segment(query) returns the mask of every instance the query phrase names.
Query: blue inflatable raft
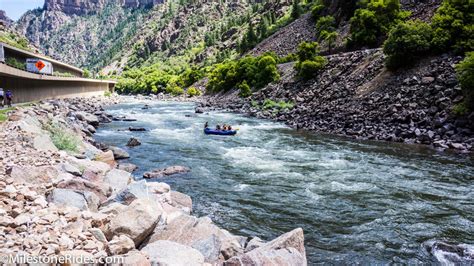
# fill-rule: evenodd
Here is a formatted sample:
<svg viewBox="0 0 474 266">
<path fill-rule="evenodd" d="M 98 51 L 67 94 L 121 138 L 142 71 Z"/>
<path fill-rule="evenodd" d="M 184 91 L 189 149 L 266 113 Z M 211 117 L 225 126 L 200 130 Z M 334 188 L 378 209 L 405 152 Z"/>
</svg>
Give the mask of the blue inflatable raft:
<svg viewBox="0 0 474 266">
<path fill-rule="evenodd" d="M 234 135 L 238 132 L 235 130 L 214 130 L 209 128 L 205 128 L 204 131 L 205 134 L 208 135 L 224 135 L 228 136 L 230 135 Z"/>
</svg>

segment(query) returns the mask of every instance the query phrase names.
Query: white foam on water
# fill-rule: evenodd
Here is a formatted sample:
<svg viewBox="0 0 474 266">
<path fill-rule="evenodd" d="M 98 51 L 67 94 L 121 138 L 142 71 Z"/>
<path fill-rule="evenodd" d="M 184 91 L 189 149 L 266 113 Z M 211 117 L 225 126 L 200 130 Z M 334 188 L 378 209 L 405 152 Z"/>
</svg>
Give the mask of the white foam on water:
<svg viewBox="0 0 474 266">
<path fill-rule="evenodd" d="M 254 147 L 235 147 L 233 148 L 225 149 L 226 151 L 223 155 L 224 158 L 231 161 L 233 163 L 245 168 L 251 168 L 260 170 L 275 171 L 282 171 L 284 168 L 284 162 L 279 160 L 275 159 L 273 155 L 265 149 Z"/>
<path fill-rule="evenodd" d="M 373 189 L 377 187 L 376 186 L 372 184 L 366 183 L 352 183 L 349 185 L 344 184 L 336 181 L 332 181 L 330 184 L 330 190 L 335 192 L 340 191 L 355 191 L 353 192 L 368 191 Z"/>
<path fill-rule="evenodd" d="M 248 184 L 237 184 L 239 185 L 235 185 L 234 188 L 235 191 L 242 191 L 246 190 L 249 186 Z"/>
<path fill-rule="evenodd" d="M 195 131 L 193 127 L 187 127 L 189 128 L 181 129 L 160 128 L 153 129 L 150 132 L 160 139 L 171 139 L 185 141 L 190 141 L 194 139 L 195 138 L 194 131 Z"/>
<path fill-rule="evenodd" d="M 323 196 L 316 193 L 312 191 L 311 190 L 312 186 L 313 188 L 314 186 L 315 185 L 311 184 L 309 186 L 305 188 L 304 193 L 311 201 L 316 202 L 314 201 L 319 201 Z"/>
</svg>

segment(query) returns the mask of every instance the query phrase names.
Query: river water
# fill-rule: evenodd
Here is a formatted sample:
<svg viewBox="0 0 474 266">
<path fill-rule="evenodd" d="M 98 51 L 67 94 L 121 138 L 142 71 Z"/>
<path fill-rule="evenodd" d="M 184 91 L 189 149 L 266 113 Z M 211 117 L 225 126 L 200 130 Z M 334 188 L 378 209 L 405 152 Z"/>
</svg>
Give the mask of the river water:
<svg viewBox="0 0 474 266">
<path fill-rule="evenodd" d="M 221 112 L 195 115 L 193 103 L 131 101 L 108 108 L 111 114 L 137 118 L 137 122 L 115 122 L 102 126 L 96 135 L 97 140 L 124 148 L 131 154 L 130 162 L 140 166 L 135 175 L 138 180 L 145 171 L 172 165 L 183 165 L 192 168 L 191 173 L 161 180 L 170 184 L 172 189 L 191 195 L 195 215 L 208 216 L 217 224 L 233 233 L 270 240 L 297 227 L 303 228 L 309 264 L 324 263 L 399 263 L 436 262 L 436 257 L 427 252 L 423 244 L 431 240 L 440 240 L 469 245 L 474 244 L 474 161 L 472 157 L 438 152 L 424 147 L 380 142 L 363 142 L 296 131 L 278 123 Z M 205 136 L 201 129 L 207 120 L 211 124 L 227 122 L 240 129 L 235 137 Z M 132 135 L 142 142 L 141 146 L 130 148 L 124 146 Z M 147 132 L 118 131 L 130 126 L 145 127 Z M 140 108 L 145 104 L 151 105 L 147 111 Z"/>
</svg>

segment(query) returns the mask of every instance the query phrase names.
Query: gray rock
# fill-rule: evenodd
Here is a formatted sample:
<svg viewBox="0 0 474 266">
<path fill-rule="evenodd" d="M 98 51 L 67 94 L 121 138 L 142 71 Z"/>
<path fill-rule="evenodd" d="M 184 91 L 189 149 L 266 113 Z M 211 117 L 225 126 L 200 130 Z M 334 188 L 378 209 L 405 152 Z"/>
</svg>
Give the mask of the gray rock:
<svg viewBox="0 0 474 266">
<path fill-rule="evenodd" d="M 192 201 L 191 197 L 185 194 L 175 191 L 171 191 L 171 205 L 178 208 L 182 209 L 186 208 L 190 211 L 188 212 L 192 212 Z"/>
<path fill-rule="evenodd" d="M 166 177 L 172 175 L 184 173 L 191 171 L 191 169 L 187 167 L 183 166 L 171 166 L 166 168 L 160 169 L 156 169 L 150 172 L 145 172 L 143 176 L 145 178 L 157 178 Z"/>
<path fill-rule="evenodd" d="M 98 127 L 99 125 L 99 121 L 98 117 L 92 114 L 85 112 L 76 112 L 76 118 L 82 121 L 84 121 L 91 125 L 95 127 Z"/>
<path fill-rule="evenodd" d="M 224 265 L 296 265 L 307 265 L 306 255 L 305 251 L 303 229 L 298 228 L 279 237 L 247 253 L 236 256 L 233 257 L 224 262 Z"/>
<path fill-rule="evenodd" d="M 104 182 L 109 185 L 110 185 L 114 193 L 121 191 L 127 187 L 130 183 L 132 179 L 131 174 L 128 172 L 122 170 L 116 169 L 112 169 L 112 170 L 108 172 L 104 178 Z"/>
<path fill-rule="evenodd" d="M 130 173 L 134 172 L 138 167 L 136 165 L 129 163 L 120 163 L 117 168 L 121 170 L 122 170 L 126 171 Z"/>
<path fill-rule="evenodd" d="M 188 246 L 183 245 L 175 242 L 164 240 L 160 240 L 147 245 L 140 250 L 145 253 L 149 256 L 150 260 L 159 265 L 189 266 L 202 266 L 204 263 L 204 256 L 197 250 Z"/>
<path fill-rule="evenodd" d="M 110 150 L 112 151 L 115 159 L 117 160 L 121 159 L 125 159 L 130 158 L 130 155 L 124 150 L 120 148 L 114 146 L 110 146 L 109 149 Z"/>
<path fill-rule="evenodd" d="M 198 218 L 184 214 L 180 214 L 177 216 L 168 218 L 165 225 L 156 227 L 153 233 L 147 241 L 150 243 L 160 240 L 168 240 L 172 241 L 201 250 L 207 250 L 203 253 L 206 257 L 206 261 L 211 263 L 216 262 L 220 259 L 216 254 L 241 254 L 244 250 L 240 243 L 240 238 L 231 234 L 225 230 L 221 229 L 212 223 L 212 222 L 209 218 L 205 217 Z M 219 250 L 219 252 L 214 252 L 215 250 Z"/>
<path fill-rule="evenodd" d="M 39 135 L 34 138 L 33 145 L 35 149 L 45 151 L 58 151 L 58 149 L 51 140 L 51 138 L 46 134 L 42 134 L 40 135 Z"/>
<path fill-rule="evenodd" d="M 245 248 L 245 253 L 249 252 L 255 249 L 260 247 L 266 243 L 261 239 L 257 237 L 254 237 L 248 242 Z"/>
<path fill-rule="evenodd" d="M 107 226 L 105 234 L 108 239 L 112 239 L 114 236 L 125 235 L 131 238 L 134 242 L 135 246 L 139 246 L 153 231 L 159 220 L 162 214 L 162 207 L 156 202 L 146 199 L 137 199 L 130 204 L 123 212 L 118 213 L 118 215 L 113 218 Z"/>
<path fill-rule="evenodd" d="M 82 174 L 82 172 L 76 167 L 68 163 L 65 163 L 61 165 L 61 169 L 66 172 L 71 174 L 75 176 L 81 176 Z"/>
<path fill-rule="evenodd" d="M 131 137 L 127 143 L 127 146 L 132 147 L 138 146 L 142 144 L 141 143 L 138 139 L 132 137 L 132 139 Z"/>
<path fill-rule="evenodd" d="M 89 210 L 88 206 L 87 201 L 84 196 L 84 195 L 73 190 L 56 188 L 49 194 L 48 199 L 47 197 L 49 203 L 50 202 L 60 205 L 71 206 L 79 208 L 81 210 Z"/>
</svg>

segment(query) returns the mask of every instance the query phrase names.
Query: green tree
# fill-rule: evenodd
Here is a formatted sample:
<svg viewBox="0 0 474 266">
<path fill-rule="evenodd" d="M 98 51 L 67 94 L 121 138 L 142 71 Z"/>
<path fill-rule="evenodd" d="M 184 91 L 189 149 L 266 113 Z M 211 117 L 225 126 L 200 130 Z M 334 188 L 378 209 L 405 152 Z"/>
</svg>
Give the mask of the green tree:
<svg viewBox="0 0 474 266">
<path fill-rule="evenodd" d="M 320 35 L 321 39 L 323 39 L 326 43 L 328 47 L 328 53 L 331 54 L 331 52 L 335 42 L 336 42 L 337 38 L 340 35 L 335 31 L 330 32 L 328 31 L 322 31 Z"/>
<path fill-rule="evenodd" d="M 434 31 L 433 46 L 437 50 L 442 52 L 454 47 L 458 52 L 474 50 L 474 3 L 470 0 L 444 0 L 442 4 L 438 9 L 432 19 L 432 26 Z"/>
<path fill-rule="evenodd" d="M 409 21 L 397 24 L 390 32 L 388 37 L 384 44 L 384 52 L 387 56 L 386 61 L 387 66 L 393 69 L 413 63 L 419 56 L 423 56 L 430 52 L 433 33 L 431 26 L 426 23 L 419 21 Z"/>
<path fill-rule="evenodd" d="M 319 39 L 323 38 L 320 34 L 324 31 L 328 32 L 332 32 L 336 30 L 335 26 L 336 26 L 335 18 L 332 16 L 322 16 L 324 17 L 320 17 L 316 23 L 316 31 L 319 37 Z"/>
<path fill-rule="evenodd" d="M 472 111 L 474 108 L 474 52 L 468 52 L 464 60 L 459 63 L 456 67 L 457 76 L 462 89 L 463 93 L 465 97 L 464 103 L 466 107 Z"/>
<path fill-rule="evenodd" d="M 258 35 L 260 38 L 261 39 L 265 38 L 267 36 L 268 30 L 268 23 L 266 18 L 264 17 L 262 17 L 262 19 L 260 21 L 257 29 Z"/>
<path fill-rule="evenodd" d="M 302 42 L 298 47 L 297 56 L 298 60 L 295 65 L 295 69 L 297 70 L 298 76 L 304 79 L 309 79 L 312 77 L 327 64 L 327 60 L 323 57 L 319 55 L 319 44 L 315 42 Z"/>
<path fill-rule="evenodd" d="M 300 0 L 293 0 L 292 6 L 291 17 L 291 18 L 295 20 L 297 19 L 302 15 L 303 11 L 303 10 L 300 4 Z"/>
<path fill-rule="evenodd" d="M 364 0 L 360 3 L 361 7 L 355 11 L 354 15 L 350 20 L 350 29 L 351 35 L 348 44 L 351 46 L 365 46 L 374 47 L 378 45 L 381 41 L 385 39 L 390 29 L 400 21 L 408 17 L 409 13 L 401 11 L 399 0 Z"/>
</svg>

